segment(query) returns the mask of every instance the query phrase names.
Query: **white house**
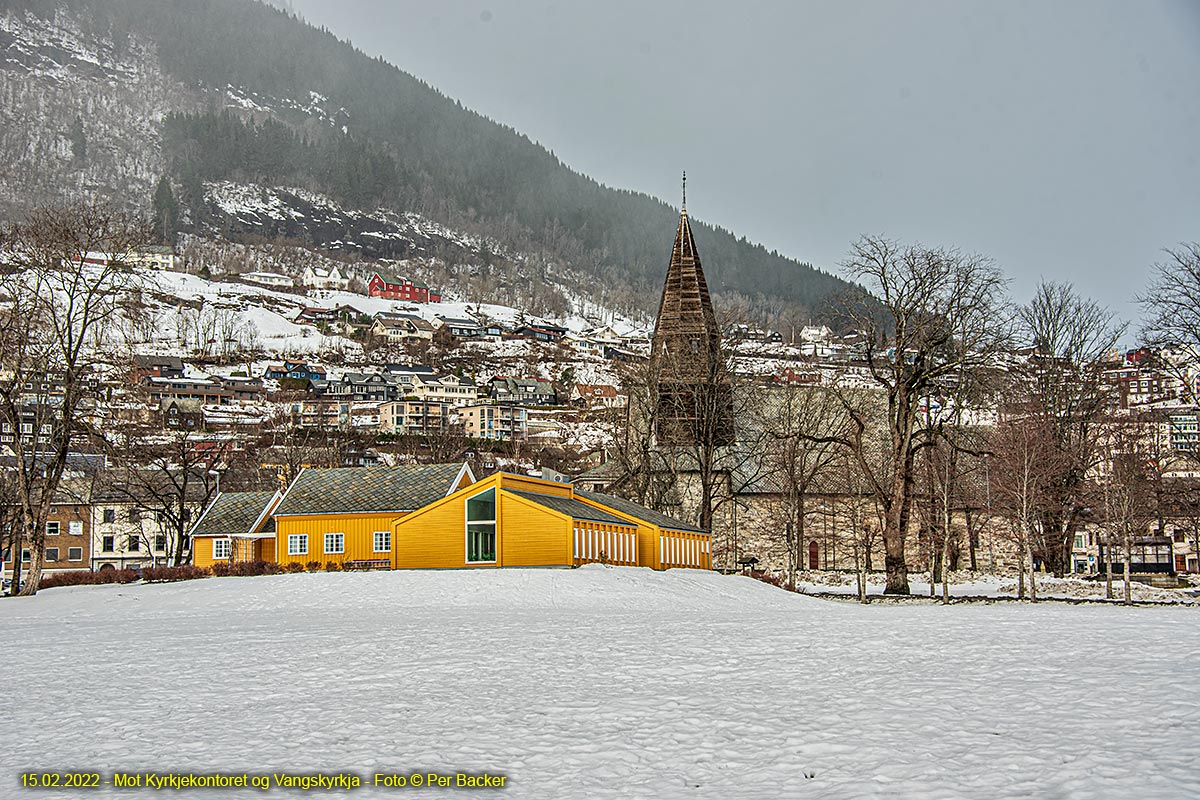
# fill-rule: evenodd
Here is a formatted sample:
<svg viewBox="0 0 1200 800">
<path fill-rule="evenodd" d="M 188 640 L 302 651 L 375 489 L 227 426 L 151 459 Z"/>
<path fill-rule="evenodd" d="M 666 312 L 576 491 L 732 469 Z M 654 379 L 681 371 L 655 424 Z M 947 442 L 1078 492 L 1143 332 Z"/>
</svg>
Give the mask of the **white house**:
<svg viewBox="0 0 1200 800">
<path fill-rule="evenodd" d="M 327 269 L 319 266 L 307 266 L 301 277 L 302 285 L 308 288 L 323 289 L 344 290 L 348 288 L 351 278 L 336 264 Z"/>
<path fill-rule="evenodd" d="M 293 288 L 296 282 L 289 276 L 276 273 L 264 272 L 243 273 L 240 278 L 245 282 L 275 288 L 280 287 Z"/>
</svg>

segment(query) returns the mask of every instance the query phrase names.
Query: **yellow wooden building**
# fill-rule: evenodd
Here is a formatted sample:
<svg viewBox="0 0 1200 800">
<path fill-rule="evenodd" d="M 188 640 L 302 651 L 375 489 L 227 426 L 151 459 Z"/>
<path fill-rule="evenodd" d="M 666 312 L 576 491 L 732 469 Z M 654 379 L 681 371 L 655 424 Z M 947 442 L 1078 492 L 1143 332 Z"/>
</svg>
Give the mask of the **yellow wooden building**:
<svg viewBox="0 0 1200 800">
<path fill-rule="evenodd" d="M 583 502 L 598 507 L 637 525 L 639 549 L 639 564 L 660 570 L 675 567 L 711 569 L 711 534 L 674 518 L 622 498 L 598 492 L 590 492 L 576 489 L 574 495 Z"/>
<path fill-rule="evenodd" d="M 385 467 L 303 469 L 285 492 L 273 514 L 275 525 L 276 561 L 281 564 L 316 562 L 323 566 L 330 562 L 349 567 L 372 568 L 396 568 L 392 538 L 393 524 L 400 518 L 426 506 L 474 482 L 474 476 L 466 463 Z"/>
<path fill-rule="evenodd" d="M 481 480 L 396 521 L 392 527 L 393 559 L 395 568 L 483 568 L 529 566 L 573 566 L 598 562 L 663 569 L 674 566 L 709 569 L 711 548 L 709 534 L 628 501 L 576 491 L 571 485 L 499 472 Z"/>
<path fill-rule="evenodd" d="M 275 519 L 271 516 L 282 497 L 281 492 L 242 492 L 238 493 L 220 492 L 213 500 L 192 528 L 191 535 L 193 565 L 201 567 L 211 567 L 215 562 L 275 560 Z"/>
</svg>

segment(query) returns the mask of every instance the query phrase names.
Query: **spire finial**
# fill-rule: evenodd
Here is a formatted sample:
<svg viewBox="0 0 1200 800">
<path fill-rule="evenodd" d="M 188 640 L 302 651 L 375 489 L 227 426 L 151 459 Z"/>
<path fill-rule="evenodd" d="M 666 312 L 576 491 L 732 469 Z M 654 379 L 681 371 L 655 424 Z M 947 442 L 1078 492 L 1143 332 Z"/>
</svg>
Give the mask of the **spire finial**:
<svg viewBox="0 0 1200 800">
<path fill-rule="evenodd" d="M 686 214 L 686 170 L 684 170 L 682 180 L 682 204 L 681 211 Z"/>
</svg>

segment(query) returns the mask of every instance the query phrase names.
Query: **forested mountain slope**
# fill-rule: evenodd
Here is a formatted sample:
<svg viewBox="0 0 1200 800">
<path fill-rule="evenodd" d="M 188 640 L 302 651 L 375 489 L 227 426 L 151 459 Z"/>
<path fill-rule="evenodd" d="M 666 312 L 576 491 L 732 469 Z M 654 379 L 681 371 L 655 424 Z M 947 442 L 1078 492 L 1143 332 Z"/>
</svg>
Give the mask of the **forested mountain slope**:
<svg viewBox="0 0 1200 800">
<path fill-rule="evenodd" d="M 303 188 L 321 192 L 349 208 L 414 212 L 547 264 L 562 264 L 604 286 L 613 307 L 654 310 L 678 212 L 650 196 L 605 187 L 561 163 L 553 154 L 516 131 L 480 116 L 410 75 L 278 9 L 250 0 L 0 0 L 0 155 L 11 168 L 0 181 L 0 211 L 9 217 L 36 203 L 85 194 L 108 195 L 148 211 L 155 184 L 165 173 L 179 196 L 183 229 L 205 225 L 204 184 L 220 181 Z M 845 284 L 831 275 L 738 238 L 733 233 L 696 221 L 693 226 L 713 292 L 743 302 L 762 321 L 818 317 Z"/>
</svg>

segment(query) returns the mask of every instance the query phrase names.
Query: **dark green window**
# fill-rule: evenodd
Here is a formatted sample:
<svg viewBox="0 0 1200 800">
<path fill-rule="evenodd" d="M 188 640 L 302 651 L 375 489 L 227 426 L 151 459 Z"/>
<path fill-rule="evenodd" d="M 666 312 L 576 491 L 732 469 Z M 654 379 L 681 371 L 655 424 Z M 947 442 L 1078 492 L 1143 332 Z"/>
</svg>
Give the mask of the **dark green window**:
<svg viewBox="0 0 1200 800">
<path fill-rule="evenodd" d="M 466 503 L 466 546 L 468 563 L 494 563 L 496 559 L 496 489 L 490 489 L 468 499 Z"/>
</svg>

